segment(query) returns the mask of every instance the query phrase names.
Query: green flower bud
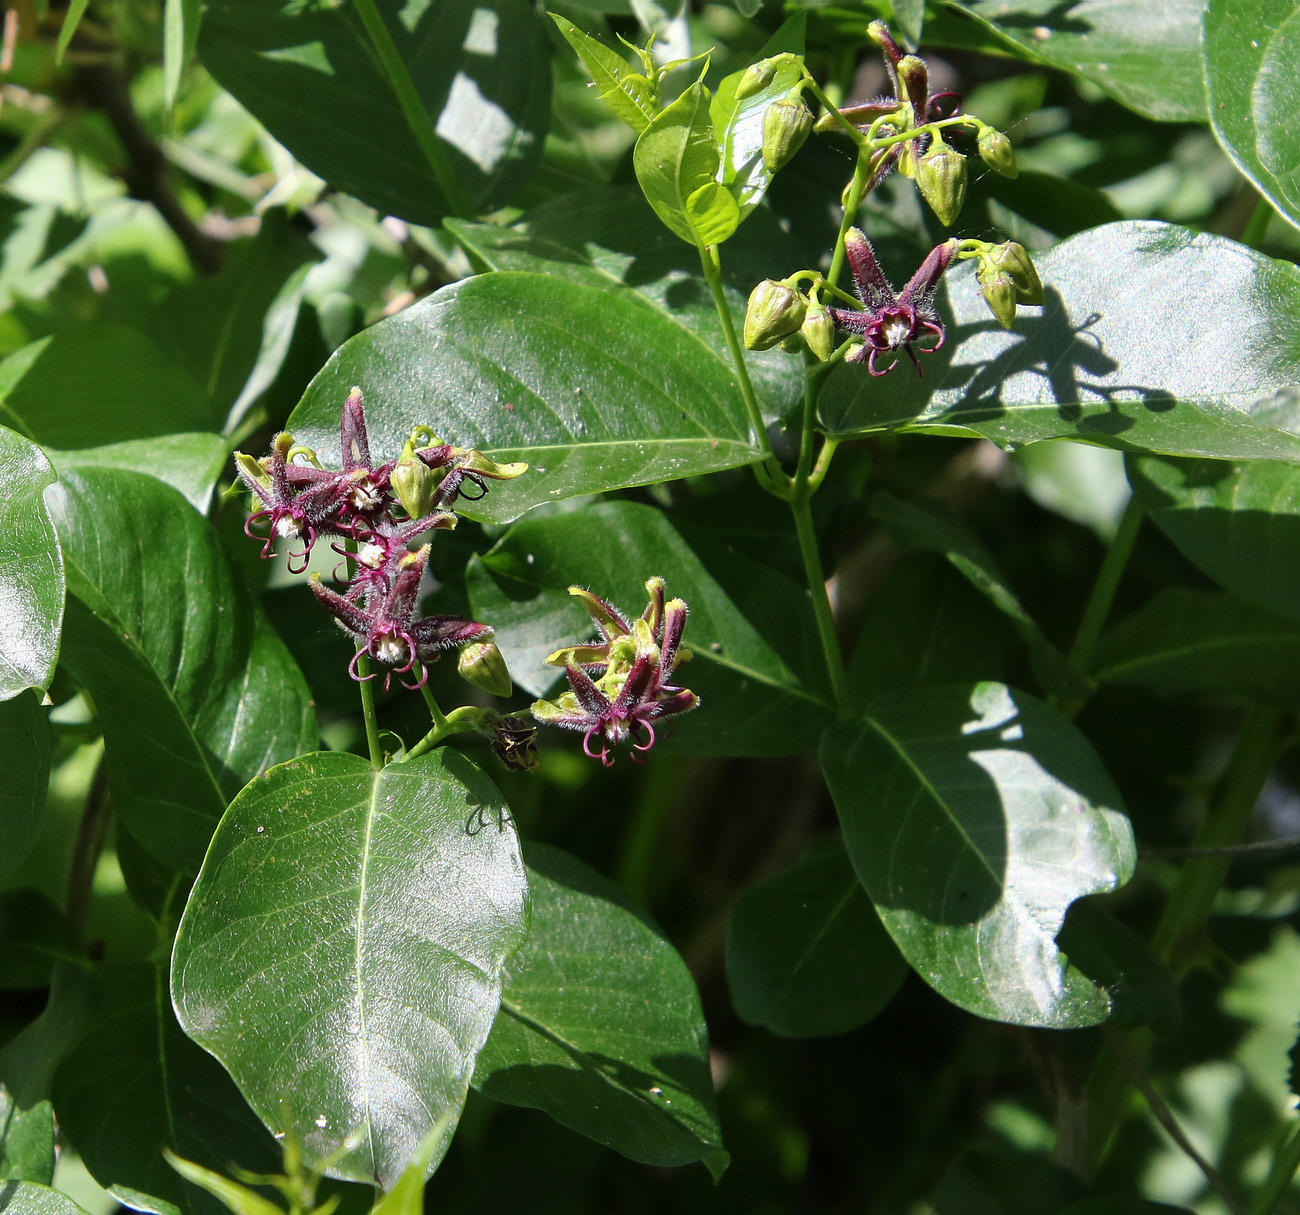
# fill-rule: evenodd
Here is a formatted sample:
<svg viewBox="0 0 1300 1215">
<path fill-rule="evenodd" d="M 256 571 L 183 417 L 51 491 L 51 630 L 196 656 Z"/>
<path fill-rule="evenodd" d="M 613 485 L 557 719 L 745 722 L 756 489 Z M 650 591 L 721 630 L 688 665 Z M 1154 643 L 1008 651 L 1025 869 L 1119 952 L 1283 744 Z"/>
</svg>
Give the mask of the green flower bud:
<svg viewBox="0 0 1300 1215">
<path fill-rule="evenodd" d="M 736 88 L 735 97 L 737 101 L 746 99 L 760 92 L 770 84 L 775 75 L 777 64 L 777 57 L 771 57 L 753 64 L 745 70 Z"/>
<path fill-rule="evenodd" d="M 268 489 L 272 483 L 270 474 L 259 460 L 243 452 L 234 452 L 234 459 L 243 478 L 250 488 L 254 484 L 258 484 Z"/>
<path fill-rule="evenodd" d="M 434 511 L 437 492 L 441 479 L 419 459 L 409 459 L 399 462 L 390 475 L 390 483 L 403 508 L 412 519 L 422 518 Z"/>
<path fill-rule="evenodd" d="M 921 194 L 944 226 L 951 226 L 960 212 L 964 201 L 967 179 L 966 158 L 937 138 L 915 164 L 915 178 Z"/>
<path fill-rule="evenodd" d="M 1008 275 L 1015 287 L 1017 302 L 1041 307 L 1045 302 L 1044 291 L 1035 267 L 1023 246 L 1015 242 L 1009 241 L 1002 245 L 993 247 L 982 260 L 995 271 L 1000 271 Z"/>
<path fill-rule="evenodd" d="M 491 641 L 479 641 L 465 646 L 460 650 L 458 658 L 458 672 L 470 684 L 496 697 L 506 697 L 512 694 L 513 685 L 505 660 L 496 644 Z"/>
<path fill-rule="evenodd" d="M 806 307 L 803 297 L 788 285 L 768 279 L 761 282 L 753 289 L 749 298 L 744 328 L 744 341 L 747 349 L 758 350 L 769 349 L 787 336 L 798 331 L 804 319 Z"/>
<path fill-rule="evenodd" d="M 930 94 L 927 66 L 923 60 L 914 55 L 908 54 L 903 56 L 898 62 L 896 70 L 907 97 L 913 108 L 915 123 L 925 122 L 926 117 L 925 111 Z"/>
<path fill-rule="evenodd" d="M 800 330 L 801 335 L 808 348 L 819 361 L 825 362 L 829 360 L 835 348 L 835 326 L 826 307 L 818 302 L 808 305 L 805 318 Z"/>
<path fill-rule="evenodd" d="M 1017 308 L 1015 284 L 1006 272 L 990 268 L 988 264 L 984 262 L 977 271 L 977 277 L 985 300 L 990 310 L 1003 328 L 1010 329 L 1014 324 Z"/>
<path fill-rule="evenodd" d="M 978 152 L 982 160 L 998 174 L 1011 178 L 1017 177 L 1018 173 L 1014 151 L 1006 135 L 992 127 L 983 126 L 978 137 Z"/>
<path fill-rule="evenodd" d="M 803 144 L 814 124 L 814 118 L 803 102 L 795 98 L 788 97 L 771 104 L 764 113 L 762 152 L 765 167 L 769 173 L 774 173 L 786 165 Z"/>
</svg>

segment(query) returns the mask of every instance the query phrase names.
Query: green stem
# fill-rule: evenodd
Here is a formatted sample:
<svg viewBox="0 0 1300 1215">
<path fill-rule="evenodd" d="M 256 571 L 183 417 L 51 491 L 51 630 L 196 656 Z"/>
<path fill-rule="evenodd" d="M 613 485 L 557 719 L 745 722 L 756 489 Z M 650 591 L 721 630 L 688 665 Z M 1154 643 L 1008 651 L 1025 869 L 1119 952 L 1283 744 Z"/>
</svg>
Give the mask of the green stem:
<svg viewBox="0 0 1300 1215">
<path fill-rule="evenodd" d="M 864 192 L 869 170 L 869 153 L 860 151 L 844 204 L 843 212 L 831 263 L 826 278 L 832 287 L 836 287 L 842 274 L 846 257 L 845 241 L 848 231 L 852 227 Z"/>
<path fill-rule="evenodd" d="M 1126 505 L 1115 534 L 1100 568 L 1077 632 L 1070 656 L 1071 661 L 1081 673 L 1087 673 L 1093 661 L 1098 641 L 1111 611 L 1122 576 L 1134 546 L 1144 515 L 1144 509 L 1133 496 Z"/>
<path fill-rule="evenodd" d="M 672 762 L 661 761 L 648 764 L 640 782 L 636 804 L 625 831 L 617 869 L 617 883 L 632 897 L 642 904 L 648 903 L 653 895 L 652 878 L 661 873 L 663 862 L 659 844 L 679 799 L 676 794 L 680 776 L 680 767 Z"/>
<path fill-rule="evenodd" d="M 816 624 L 837 711 L 843 713 L 847 706 L 845 669 L 814 531 L 810 506 L 810 495 L 805 486 L 804 491 L 797 493 L 789 500 L 794 519 Z"/>
<path fill-rule="evenodd" d="M 367 655 L 361 652 L 356 659 L 357 672 L 360 677 L 359 684 L 370 761 L 376 772 L 383 768 L 383 753 L 380 745 L 378 723 L 372 679 L 368 678 L 371 672 Z"/>
<path fill-rule="evenodd" d="M 775 459 L 757 398 L 747 368 L 742 349 L 725 295 L 717 247 L 700 245 L 698 249 L 702 270 L 713 296 L 716 311 L 722 326 L 755 442 L 764 454 L 764 459 L 756 468 L 756 474 L 763 487 L 778 497 L 788 497 L 790 481 Z"/>
<path fill-rule="evenodd" d="M 94 877 L 100 855 L 106 842 L 111 818 L 106 767 L 100 743 L 100 754 L 82 812 L 69 871 L 66 902 L 66 917 L 79 938 L 84 935 L 94 886 Z"/>
<path fill-rule="evenodd" d="M 1285 1142 L 1275 1157 L 1267 1177 L 1257 1193 L 1249 1211 L 1249 1215 L 1270 1215 L 1289 1188 L 1300 1164 L 1300 1126 L 1293 1126 Z"/>
<path fill-rule="evenodd" d="M 409 128 L 421 150 L 451 214 L 459 216 L 472 215 L 472 207 L 446 157 L 442 143 L 423 104 L 399 50 L 374 0 L 354 0 L 354 7 L 364 27 Z"/>
<path fill-rule="evenodd" d="M 477 730 L 482 711 L 472 706 L 461 706 L 445 716 L 418 742 L 408 751 L 403 762 L 413 759 L 428 752 L 455 734 L 464 733 Z"/>
<path fill-rule="evenodd" d="M 1274 214 L 1274 208 L 1267 198 L 1260 197 L 1239 237 L 1239 242 L 1247 247 L 1258 250 Z"/>
</svg>

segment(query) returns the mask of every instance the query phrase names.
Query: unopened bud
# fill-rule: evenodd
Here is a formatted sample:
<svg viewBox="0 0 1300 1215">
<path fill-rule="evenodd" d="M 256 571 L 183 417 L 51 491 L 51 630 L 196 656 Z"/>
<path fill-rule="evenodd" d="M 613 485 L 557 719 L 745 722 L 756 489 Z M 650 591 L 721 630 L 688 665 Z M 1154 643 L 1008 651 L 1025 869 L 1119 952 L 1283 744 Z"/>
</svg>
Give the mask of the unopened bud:
<svg viewBox="0 0 1300 1215">
<path fill-rule="evenodd" d="M 1004 329 L 1012 329 L 1016 316 L 1017 307 L 1015 286 L 1010 276 L 1003 271 L 991 269 L 987 263 L 981 265 L 976 275 L 984 298 L 990 310 Z"/>
<path fill-rule="evenodd" d="M 819 361 L 825 362 L 829 360 L 835 347 L 835 326 L 827 308 L 818 302 L 809 305 L 800 332 L 808 348 Z"/>
<path fill-rule="evenodd" d="M 1043 288 L 1035 267 L 1023 246 L 1015 242 L 1009 241 L 1002 245 L 993 247 L 982 260 L 994 270 L 1005 273 L 1015 286 L 1017 302 L 1041 307 L 1045 301 Z"/>
<path fill-rule="evenodd" d="M 872 20 L 867 29 L 867 34 L 881 49 L 895 66 L 902 57 L 902 50 L 893 38 L 884 22 L 880 20 Z"/>
<path fill-rule="evenodd" d="M 505 660 L 496 644 L 491 641 L 480 641 L 461 647 L 458 658 L 458 672 L 467 682 L 494 696 L 506 697 L 512 694 L 513 685 Z"/>
<path fill-rule="evenodd" d="M 921 194 L 944 226 L 951 226 L 960 212 L 964 201 L 967 179 L 966 158 L 937 138 L 915 164 L 915 178 Z"/>
<path fill-rule="evenodd" d="M 814 124 L 814 118 L 802 101 L 788 97 L 771 104 L 764 113 L 762 152 L 765 167 L 769 173 L 775 173 L 789 162 L 805 141 Z"/>
<path fill-rule="evenodd" d="M 768 349 L 799 329 L 805 316 L 806 305 L 802 296 L 790 286 L 769 279 L 761 281 L 753 290 L 749 298 L 744 328 L 744 341 L 747 348 L 753 350 Z"/>
<path fill-rule="evenodd" d="M 924 61 L 916 55 L 905 55 L 898 61 L 896 69 L 901 83 L 913 108 L 914 124 L 926 122 L 925 109 L 930 95 L 928 75 L 928 69 Z"/>
<path fill-rule="evenodd" d="M 403 508 L 412 519 L 423 518 L 435 509 L 438 488 L 441 480 L 422 462 L 416 459 L 400 461 L 390 475 L 390 483 Z"/>
<path fill-rule="evenodd" d="M 271 485 L 271 477 L 261 462 L 257 459 L 243 452 L 234 452 L 234 458 L 241 477 L 251 490 L 255 484 L 268 489 Z"/>
<path fill-rule="evenodd" d="M 1010 142 L 1006 135 L 992 127 L 985 126 L 980 131 L 978 139 L 978 152 L 982 160 L 998 174 L 1011 178 L 1017 177 L 1018 171 L 1014 151 Z"/>
<path fill-rule="evenodd" d="M 736 88 L 735 94 L 736 100 L 744 100 L 759 93 L 770 84 L 775 75 L 778 59 L 772 57 L 753 64 L 745 70 Z"/>
</svg>

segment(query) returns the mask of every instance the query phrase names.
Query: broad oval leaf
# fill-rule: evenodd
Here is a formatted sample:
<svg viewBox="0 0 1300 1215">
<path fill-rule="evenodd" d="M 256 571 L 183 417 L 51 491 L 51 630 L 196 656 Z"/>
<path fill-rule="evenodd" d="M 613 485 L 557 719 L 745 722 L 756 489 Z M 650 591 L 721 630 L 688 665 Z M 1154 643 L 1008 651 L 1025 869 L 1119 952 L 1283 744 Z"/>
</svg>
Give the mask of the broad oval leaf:
<svg viewBox="0 0 1300 1215">
<path fill-rule="evenodd" d="M 1300 7 L 1294 0 L 1209 0 L 1204 12 L 1204 67 L 1211 122 L 1218 140 L 1239 168 L 1292 224 L 1300 226 L 1300 134 L 1296 131 L 1295 116 L 1300 97 Z"/>
<path fill-rule="evenodd" d="M 489 780 L 461 755 L 440 751 L 376 771 L 363 758 L 343 753 L 315 753 L 275 768 L 253 782 L 232 802 L 212 843 L 180 924 L 172 965 L 172 998 L 185 1031 L 224 1064 L 264 1123 L 281 1130 L 289 1119 L 312 1162 L 331 1157 L 330 1174 L 391 1188 L 439 1117 L 458 1118 L 476 1058 L 498 1010 L 503 962 L 521 945 L 527 929 L 527 889 L 517 838 L 501 796 Z"/>
<path fill-rule="evenodd" d="M 1138 497 L 1152 520 L 1194 565 L 1225 589 L 1242 598 L 1293 619 L 1300 618 L 1300 467 L 1275 461 L 1254 461 L 1237 464 L 1220 461 L 1145 458 L 1128 460 L 1129 476 Z"/>
<path fill-rule="evenodd" d="M 782 1037 L 802 1037 L 837 1034 L 856 1028 L 876 1016 L 889 1002 L 909 970 L 858 880 L 842 844 L 836 839 L 816 842 L 795 865 L 745 890 L 733 908 L 726 944 L 726 971 L 733 1002 L 742 1021 L 765 1026 Z"/>
<path fill-rule="evenodd" d="M 199 55 L 207 69 L 313 172 L 385 213 L 417 223 L 436 224 L 443 215 L 487 211 L 508 200 L 539 161 L 550 110 L 550 66 L 540 22 L 533 8 L 520 0 L 429 0 L 423 4 L 376 0 L 420 113 L 411 117 L 428 128 L 440 167 L 434 168 L 397 100 L 399 83 L 388 76 L 352 4 L 267 4 L 260 0 L 208 0 L 199 42 Z"/>
<path fill-rule="evenodd" d="M 1108 631 L 1099 644 L 1093 677 L 1100 683 L 1132 685 L 1170 693 L 1203 690 L 1233 692 L 1256 702 L 1290 708 L 1300 707 L 1300 684 L 1294 674 L 1300 667 L 1300 624 L 1231 595 L 1171 587 L 1159 591 L 1143 608 Z"/>
<path fill-rule="evenodd" d="M 473 1086 L 495 1100 L 544 1110 L 561 1123 L 640 1162 L 661 1166 L 703 1161 L 717 1177 L 725 1167 L 709 1069 L 707 1033 L 694 980 L 670 941 L 610 882 L 566 852 L 532 844 L 527 851 L 533 917 L 528 942 L 510 962 L 499 1015 L 476 1066 Z"/>
<path fill-rule="evenodd" d="M 829 729 L 821 747 L 822 765 L 839 814 L 851 860 L 882 921 L 913 968 L 946 999 L 980 1016 L 1022 1025 L 1064 1028 L 1096 1024 L 1110 1012 L 1110 999 L 1061 955 L 1054 940 L 1070 903 L 1081 896 L 1112 890 L 1130 878 L 1136 860 L 1132 833 L 1118 794 L 1087 741 L 1068 721 L 1034 699 L 997 683 L 912 689 L 882 696 L 857 720 Z"/>
<path fill-rule="evenodd" d="M 3 1209 L 6 1215 L 88 1215 L 82 1207 L 65 1194 L 47 1185 L 25 1180 L 8 1181 L 3 1188 Z"/>
<path fill-rule="evenodd" d="M 235 573 L 216 533 L 175 490 L 143 474 L 98 468 L 70 470 L 49 497 L 67 557 L 71 590 L 63 656 L 69 671 L 93 698 L 107 742 L 106 760 L 115 806 L 123 825 L 157 858 L 176 869 L 194 873 L 225 805 L 248 779 L 275 763 L 312 747 L 319 736 L 304 676 Z"/>
<path fill-rule="evenodd" d="M 465 513 L 494 521 L 509 521 L 540 502 L 744 465 L 762 459 L 749 434 L 740 394 L 727 367 L 684 328 L 623 296 L 533 273 L 491 273 L 450 286 L 345 342 L 314 379 L 287 426 L 328 463 L 338 458 L 340 409 L 353 384 L 364 390 L 372 451 L 386 459 L 396 455 L 416 424 L 426 424 L 448 443 L 477 448 L 496 459 L 529 461 L 530 471 L 515 480 L 497 484 Z"/>
<path fill-rule="evenodd" d="M 686 89 L 672 104 L 660 111 L 638 137 L 632 157 L 636 175 L 647 200 L 665 225 L 684 241 L 693 244 L 716 243 L 730 235 L 707 237 L 697 225 L 698 216 L 692 214 L 689 201 L 698 191 L 715 185 L 719 164 L 719 153 L 710 114 L 710 91 L 698 80 Z"/>
<path fill-rule="evenodd" d="M 26 691 L 11 699 L 0 703 L 0 879 L 6 878 L 18 868 L 34 847 L 43 822 L 50 769 L 50 745 L 48 716 L 34 692 Z"/>
<path fill-rule="evenodd" d="M 694 656 L 679 672 L 680 680 L 702 698 L 700 708 L 674 720 L 670 746 L 694 754 L 749 755 L 789 754 L 814 744 L 829 712 L 818 679 L 820 659 L 806 592 L 780 573 L 701 537 L 690 541 L 659 510 L 640 504 L 610 501 L 570 513 L 521 521 L 469 569 L 469 590 L 475 617 L 491 624 L 516 684 L 533 695 L 545 695 L 563 680 L 563 672 L 543 661 L 555 649 L 591 639 L 592 620 L 566 589 L 578 583 L 635 616 L 646 603 L 645 580 L 657 574 L 665 579 L 667 595 L 684 599 L 691 610 L 682 643 Z"/>
<path fill-rule="evenodd" d="M 59 649 L 64 603 L 64 565 L 58 537 L 43 499 L 44 489 L 55 480 L 53 469 L 41 450 L 20 435 L 0 425 L 0 471 L 6 490 L 0 501 L 0 598 L 7 616 L 0 637 L 0 701 L 16 697 L 29 688 L 45 689 L 52 677 Z"/>
<path fill-rule="evenodd" d="M 219 434 L 206 432 L 160 435 L 149 439 L 133 440 L 68 451 L 50 450 L 47 454 L 58 473 L 89 467 L 102 467 L 147 474 L 175 488 L 201 513 L 207 512 L 217 480 L 228 465 L 229 451 L 227 443 Z"/>
<path fill-rule="evenodd" d="M 60 1128 L 101 1187 L 119 1186 L 172 1203 L 185 1215 L 225 1215 L 221 1204 L 170 1169 L 162 1154 L 164 1147 L 213 1169 L 227 1170 L 232 1164 L 266 1174 L 278 1166 L 280 1154 L 273 1139 L 260 1124 L 220 1065 L 185 1036 L 176 1020 L 168 996 L 165 963 L 158 962 L 104 968 L 96 975 L 90 1027 L 54 1075 L 53 1100 Z"/>
<path fill-rule="evenodd" d="M 1046 309 L 1022 310 L 1012 331 L 1003 331 L 991 317 L 967 267 L 947 276 L 950 320 L 945 348 L 922 359 L 926 378 L 918 380 L 905 364 L 883 379 L 871 379 L 861 365 L 845 365 L 834 371 L 822 395 L 821 414 L 827 431 L 842 436 L 898 429 L 983 435 L 1008 449 L 1049 438 L 1073 438 L 1126 450 L 1237 459 L 1300 459 L 1300 301 L 1300 270 L 1227 240 L 1159 222 L 1128 222 L 1103 226 L 1066 241 L 1036 259 L 1048 298 Z"/>
<path fill-rule="evenodd" d="M 1160 0 L 1156 3 L 1131 4 L 1125 0 L 1076 0 L 1064 6 L 1058 0 L 969 0 L 951 6 L 976 18 L 1013 45 L 1026 58 L 1084 76 L 1131 109 L 1159 121 L 1205 121 L 1206 106 L 1199 51 L 1201 13 L 1205 0 Z"/>
</svg>

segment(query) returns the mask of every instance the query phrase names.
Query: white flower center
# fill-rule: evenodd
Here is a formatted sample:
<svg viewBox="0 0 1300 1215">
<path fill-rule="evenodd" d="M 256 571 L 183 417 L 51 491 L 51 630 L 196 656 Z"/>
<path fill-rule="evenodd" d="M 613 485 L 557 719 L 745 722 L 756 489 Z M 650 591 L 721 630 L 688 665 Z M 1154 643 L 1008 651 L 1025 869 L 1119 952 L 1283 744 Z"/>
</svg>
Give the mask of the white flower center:
<svg viewBox="0 0 1300 1215">
<path fill-rule="evenodd" d="M 395 636 L 385 636 L 376 644 L 375 658 L 386 665 L 394 666 L 405 661 L 408 655 L 406 643 L 402 638 Z"/>
<path fill-rule="evenodd" d="M 364 511 L 373 509 L 379 502 L 379 496 L 373 483 L 367 479 L 355 483 L 350 490 L 349 499 L 354 509 Z"/>
<path fill-rule="evenodd" d="M 895 349 L 907 342 L 909 335 L 909 327 L 905 320 L 898 319 L 890 322 L 885 326 L 884 333 L 890 349 Z"/>
<path fill-rule="evenodd" d="M 379 568 L 384 558 L 384 549 L 379 545 L 372 542 L 362 546 L 356 556 L 358 564 L 366 568 L 374 570 Z"/>
<path fill-rule="evenodd" d="M 286 514 L 280 516 L 275 523 L 274 529 L 277 535 L 283 538 L 298 538 L 302 533 L 301 524 L 293 516 Z"/>
</svg>

